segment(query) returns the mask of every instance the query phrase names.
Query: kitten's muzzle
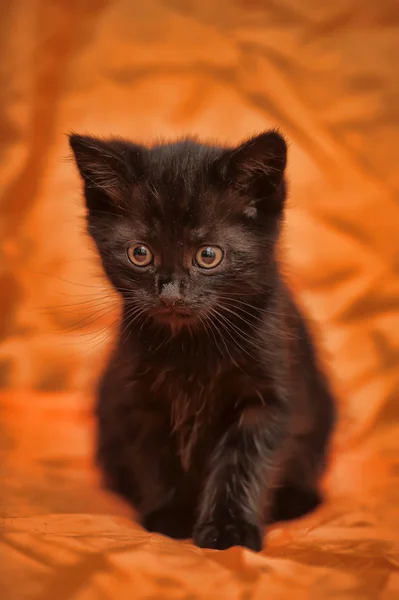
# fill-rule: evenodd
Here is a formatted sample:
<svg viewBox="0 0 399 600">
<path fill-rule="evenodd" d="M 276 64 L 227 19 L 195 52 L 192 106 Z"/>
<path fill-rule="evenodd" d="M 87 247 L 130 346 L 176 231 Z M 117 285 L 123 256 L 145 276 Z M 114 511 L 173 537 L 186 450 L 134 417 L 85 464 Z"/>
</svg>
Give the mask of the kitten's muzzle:
<svg viewBox="0 0 399 600">
<path fill-rule="evenodd" d="M 154 310 L 153 313 L 154 318 L 162 322 L 166 322 L 183 325 L 194 320 L 195 316 L 192 310 L 187 309 L 180 305 L 168 305 L 166 306 L 161 306 Z"/>
<path fill-rule="evenodd" d="M 194 315 L 192 310 L 185 305 L 184 297 L 181 291 L 181 286 L 179 282 L 174 282 L 170 281 L 163 284 L 159 296 L 159 305 L 153 312 L 155 318 L 159 318 L 160 320 L 175 323 L 182 323 L 192 319 Z"/>
</svg>

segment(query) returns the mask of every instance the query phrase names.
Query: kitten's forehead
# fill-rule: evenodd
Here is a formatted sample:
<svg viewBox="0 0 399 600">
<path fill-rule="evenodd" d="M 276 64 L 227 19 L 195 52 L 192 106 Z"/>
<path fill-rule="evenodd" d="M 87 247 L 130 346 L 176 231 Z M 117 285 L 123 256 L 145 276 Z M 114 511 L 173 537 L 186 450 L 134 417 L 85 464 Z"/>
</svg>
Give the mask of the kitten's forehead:
<svg viewBox="0 0 399 600">
<path fill-rule="evenodd" d="M 190 139 L 186 139 L 174 143 L 154 146 L 148 150 L 148 164 L 152 175 L 162 180 L 169 179 L 174 180 L 182 178 L 188 180 L 192 178 L 195 179 L 198 174 L 203 174 L 207 169 L 222 153 L 224 149 L 220 147 L 204 145 Z"/>
<path fill-rule="evenodd" d="M 147 151 L 143 193 L 146 197 L 145 219 L 151 227 L 163 226 L 174 234 L 182 234 L 184 230 L 189 230 L 194 236 L 197 229 L 199 237 L 204 227 L 213 226 L 209 219 L 212 213 L 211 206 L 217 204 L 219 193 L 215 164 L 224 149 L 202 145 L 190 140 L 184 140 L 177 143 L 153 147 Z"/>
</svg>

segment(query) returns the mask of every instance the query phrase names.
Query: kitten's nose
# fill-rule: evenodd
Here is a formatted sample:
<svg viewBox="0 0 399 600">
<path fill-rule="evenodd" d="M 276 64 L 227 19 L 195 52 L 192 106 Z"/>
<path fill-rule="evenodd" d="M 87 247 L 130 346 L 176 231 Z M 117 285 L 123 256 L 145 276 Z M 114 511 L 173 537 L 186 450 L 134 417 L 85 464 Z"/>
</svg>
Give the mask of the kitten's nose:
<svg viewBox="0 0 399 600">
<path fill-rule="evenodd" d="M 180 291 L 180 286 L 172 282 L 168 283 L 163 285 L 159 297 L 160 301 L 166 306 L 170 307 L 182 302 L 182 295 Z"/>
</svg>

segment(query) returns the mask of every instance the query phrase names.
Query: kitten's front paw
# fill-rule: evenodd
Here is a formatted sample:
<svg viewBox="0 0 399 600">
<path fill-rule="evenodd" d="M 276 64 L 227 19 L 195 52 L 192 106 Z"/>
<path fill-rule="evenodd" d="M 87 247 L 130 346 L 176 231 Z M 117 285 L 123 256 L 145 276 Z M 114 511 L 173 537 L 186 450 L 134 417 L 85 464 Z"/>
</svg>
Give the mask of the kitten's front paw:
<svg viewBox="0 0 399 600">
<path fill-rule="evenodd" d="M 180 507 L 166 506 L 147 515 L 142 519 L 142 525 L 147 531 L 159 533 L 175 539 L 186 539 L 191 537 L 192 535 L 194 524 L 194 517 L 191 510 Z"/>
<path fill-rule="evenodd" d="M 262 551 L 262 534 L 259 527 L 245 521 L 224 522 L 218 521 L 210 521 L 212 522 L 200 523 L 196 525 L 194 533 L 194 542 L 198 547 L 224 550 L 234 546 L 240 546 L 248 548 L 256 552 Z"/>
</svg>

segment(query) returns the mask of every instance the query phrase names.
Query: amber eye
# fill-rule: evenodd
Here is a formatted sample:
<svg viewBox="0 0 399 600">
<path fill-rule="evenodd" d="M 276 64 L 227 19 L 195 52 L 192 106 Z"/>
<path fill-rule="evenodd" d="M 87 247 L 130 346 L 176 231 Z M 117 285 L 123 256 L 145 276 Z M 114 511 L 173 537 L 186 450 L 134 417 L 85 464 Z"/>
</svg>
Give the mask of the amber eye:
<svg viewBox="0 0 399 600">
<path fill-rule="evenodd" d="M 145 267 L 149 265 L 153 260 L 153 255 L 149 247 L 143 244 L 136 244 L 128 247 L 127 254 L 129 259 L 135 266 L 140 267 Z"/>
<path fill-rule="evenodd" d="M 223 261 L 224 255 L 222 249 L 217 246 L 201 246 L 197 251 L 195 257 L 195 263 L 200 267 L 204 269 L 211 269 L 216 267 Z"/>
</svg>

